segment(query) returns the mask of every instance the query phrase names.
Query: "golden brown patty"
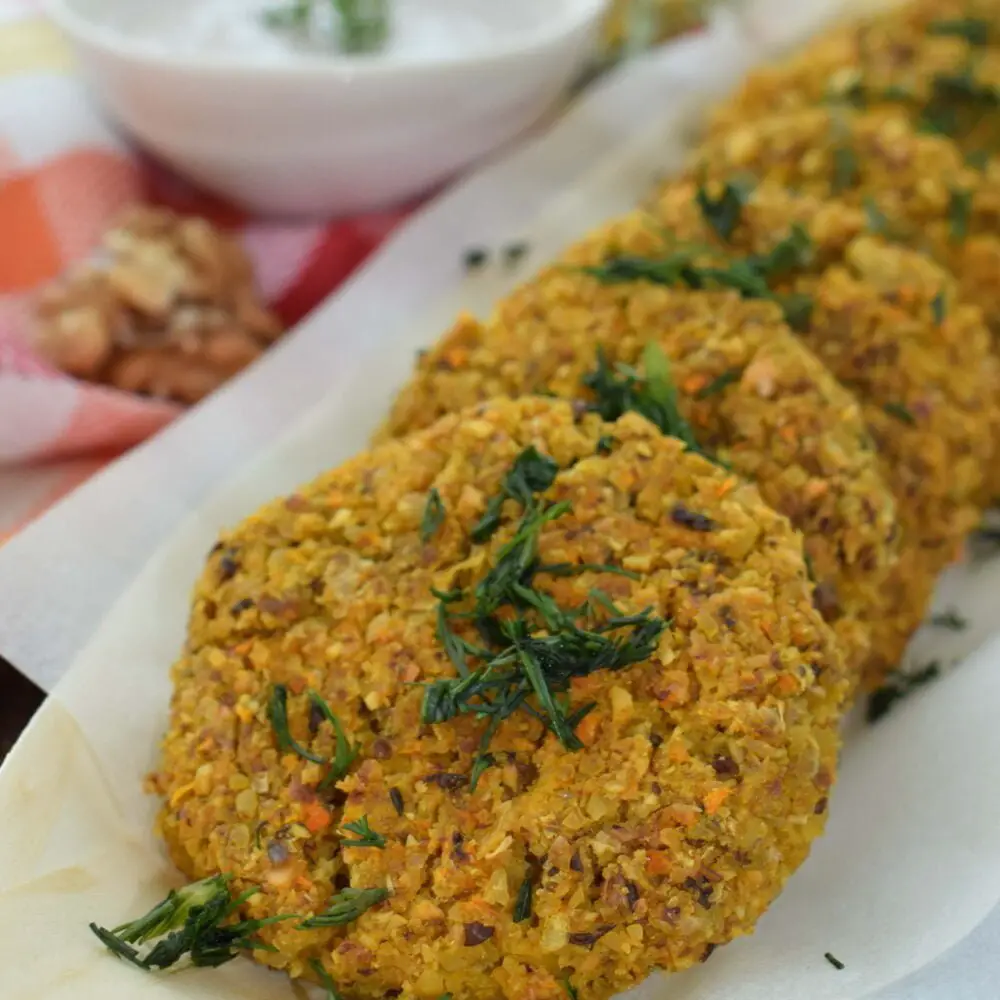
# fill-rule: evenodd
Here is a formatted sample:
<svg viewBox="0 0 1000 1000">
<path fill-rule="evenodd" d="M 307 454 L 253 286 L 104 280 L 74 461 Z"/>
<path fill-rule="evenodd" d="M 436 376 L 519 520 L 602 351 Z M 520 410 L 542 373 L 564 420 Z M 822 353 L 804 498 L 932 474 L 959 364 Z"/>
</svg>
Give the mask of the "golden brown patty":
<svg viewBox="0 0 1000 1000">
<path fill-rule="evenodd" d="M 789 57 L 751 72 L 734 95 L 712 114 L 710 131 L 719 132 L 770 114 L 799 110 L 822 103 L 843 103 L 868 110 L 896 109 L 928 129 L 942 131 L 971 149 L 989 149 L 988 140 L 996 135 L 996 125 L 983 129 L 994 115 L 995 99 L 989 93 L 998 81 L 998 50 L 983 43 L 1000 41 L 998 4 L 934 0 L 928 3 L 906 5 L 862 21 L 838 26 L 822 33 Z"/>
<path fill-rule="evenodd" d="M 465 317 L 420 361 L 417 372 L 398 397 L 385 432 L 396 436 L 428 424 L 442 414 L 494 396 L 515 396 L 543 392 L 593 402 L 596 394 L 584 384 L 602 352 L 610 369 L 619 364 L 637 366 L 648 344 L 657 344 L 672 362 L 681 412 L 691 422 L 698 444 L 759 487 L 762 497 L 803 532 L 817 588 L 817 603 L 844 643 L 847 659 L 859 671 L 869 651 L 869 617 L 895 555 L 895 508 L 858 406 L 784 325 L 779 307 L 769 302 L 743 300 L 732 291 L 700 292 L 642 281 L 604 282 L 583 272 L 584 267 L 601 264 L 610 253 L 662 254 L 662 232 L 650 227 L 640 215 L 630 215 L 603 228 L 567 252 L 561 263 L 549 268 L 502 301 L 486 325 Z"/>
<path fill-rule="evenodd" d="M 463 998 L 562 998 L 568 981 L 584 1000 L 601 1000 L 640 981 L 655 968 L 679 969 L 705 958 L 715 946 L 750 931 L 823 827 L 848 679 L 833 637 L 812 604 L 799 535 L 747 485 L 740 484 L 633 413 L 610 425 L 561 401 L 528 399 L 490 404 L 447 417 L 405 440 L 387 442 L 265 508 L 222 537 L 197 586 L 187 648 L 173 670 L 175 692 L 157 786 L 167 800 L 159 822 L 173 858 L 190 877 L 233 871 L 236 888 L 261 887 L 244 908 L 251 915 L 323 913 L 341 888 L 386 888 L 390 896 L 342 928 L 302 930 L 294 920 L 267 927 L 261 936 L 278 950 L 255 956 L 298 977 L 318 958 L 346 997 Z M 555 461 L 554 480 L 538 503 L 567 502 L 572 510 L 545 523 L 537 536 L 540 563 L 621 566 L 631 577 L 599 569 L 535 575 L 537 591 L 599 623 L 594 587 L 626 615 L 648 608 L 670 621 L 650 658 L 615 672 L 603 669 L 572 682 L 571 705 L 596 707 L 576 729 L 584 748 L 570 752 L 526 709 L 502 723 L 490 746 L 495 761 L 470 792 L 470 772 L 486 723 L 468 715 L 436 725 L 420 724 L 425 681 L 455 678 L 456 670 L 438 639 L 438 600 L 430 590 L 471 589 L 501 558 L 522 517 L 520 505 L 507 500 L 498 532 L 479 545 L 469 535 L 521 451 L 531 445 Z M 344 780 L 324 790 L 325 767 L 279 749 L 266 709 L 275 684 L 287 685 L 290 734 L 311 753 L 329 759 L 335 746 L 331 726 L 309 710 L 306 691 L 320 691 L 361 753 Z M 342 825 L 365 817 L 387 846 L 342 848 Z M 526 879 L 534 886 L 530 916 L 516 923 L 514 904 Z M 466 618 L 451 624 L 468 641 L 487 642 Z M 444 518 L 424 519 L 434 489 Z"/>
<path fill-rule="evenodd" d="M 976 524 L 982 499 L 995 487 L 994 454 L 1000 435 L 1000 371 L 979 309 L 958 303 L 954 280 L 924 255 L 874 237 L 859 235 L 862 210 L 833 201 L 825 202 L 766 185 L 750 193 L 724 241 L 717 228 L 727 193 L 712 184 L 703 189 L 688 181 L 664 185 L 650 208 L 656 223 L 683 241 L 716 248 L 729 263 L 770 255 L 796 224 L 807 237 L 799 244 L 806 249 L 786 272 L 779 268 L 767 276 L 770 288 L 805 305 L 798 335 L 858 398 L 882 458 L 882 471 L 896 496 L 903 533 L 902 550 L 905 555 L 876 600 L 872 615 L 877 624 L 868 678 L 872 684 L 897 665 L 904 646 L 923 618 L 938 574 L 956 556 L 968 531 Z M 709 207 L 698 203 L 699 194 L 710 199 Z"/>
<path fill-rule="evenodd" d="M 785 114 L 776 114 L 737 126 L 706 141 L 693 156 L 691 174 L 695 180 L 726 180 L 747 175 L 818 198 L 834 198 L 866 211 L 870 229 L 932 256 L 956 275 L 962 300 L 979 307 L 1000 345 L 1000 283 L 994 279 L 1000 271 L 1000 238 L 996 235 L 1000 214 L 1000 164 L 992 160 L 985 172 L 969 167 L 957 145 L 945 136 L 922 132 L 903 116 L 876 112 L 859 114 L 828 108 L 813 108 Z"/>
</svg>

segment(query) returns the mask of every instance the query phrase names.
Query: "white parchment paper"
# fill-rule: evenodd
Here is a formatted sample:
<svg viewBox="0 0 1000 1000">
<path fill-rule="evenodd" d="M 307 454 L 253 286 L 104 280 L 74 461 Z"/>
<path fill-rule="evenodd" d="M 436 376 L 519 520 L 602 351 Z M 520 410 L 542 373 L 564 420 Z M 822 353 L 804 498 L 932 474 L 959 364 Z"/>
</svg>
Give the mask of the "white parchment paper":
<svg viewBox="0 0 1000 1000">
<path fill-rule="evenodd" d="M 409 366 L 413 351 L 436 337 L 461 306 L 481 312 L 513 282 L 582 231 L 633 204 L 656 173 L 675 165 L 691 118 L 707 89 L 724 89 L 758 54 L 725 22 L 714 34 L 645 61 L 585 100 L 571 121 L 433 208 L 282 348 L 216 399 L 105 475 L 0 553 L 0 647 L 55 687 L 49 700 L 0 771 L 0 992 L 4 1000 L 134 1000 L 147 997 L 250 1000 L 294 995 L 287 980 L 240 960 L 221 970 L 147 976 L 110 958 L 85 928 L 90 919 L 109 925 L 140 914 L 178 880 L 150 832 L 155 804 L 140 791 L 143 775 L 153 766 L 169 696 L 167 669 L 182 643 L 189 588 L 220 527 L 361 448 Z M 994 718 L 1000 699 L 1000 641 L 991 640 L 1000 574 L 996 562 L 956 569 L 942 585 L 939 604 L 960 606 L 971 626 L 958 634 L 928 628 L 913 647 L 915 661 L 933 656 L 959 667 L 872 728 L 856 723 L 849 734 L 828 833 L 752 937 L 724 948 L 697 970 L 644 984 L 636 993 L 646 1000 L 858 1000 L 907 983 L 906 1000 L 941 995 L 919 993 L 919 972 L 968 936 L 1000 900 L 1000 743 Z M 516 273 L 490 271 L 466 281 L 457 264 L 465 245 L 512 236 L 529 237 L 533 252 Z M 483 230 L 473 231 L 466 216 L 474 204 L 489 215 Z M 807 26 L 800 3 L 783 42 Z M 837 972 L 822 957 L 828 950 L 847 965 Z M 969 998 L 995 1000 L 996 988 Z M 642 129 L 633 104 L 643 101 Z"/>
</svg>

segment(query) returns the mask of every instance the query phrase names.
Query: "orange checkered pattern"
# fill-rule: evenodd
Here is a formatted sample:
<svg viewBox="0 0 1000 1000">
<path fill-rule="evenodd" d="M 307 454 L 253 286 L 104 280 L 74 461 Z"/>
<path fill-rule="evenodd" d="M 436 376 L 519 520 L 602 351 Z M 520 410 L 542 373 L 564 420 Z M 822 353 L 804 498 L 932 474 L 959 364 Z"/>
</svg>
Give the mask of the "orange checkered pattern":
<svg viewBox="0 0 1000 1000">
<path fill-rule="evenodd" d="M 284 321 L 292 325 L 341 283 L 409 213 L 409 208 L 323 224 L 270 224 L 253 220 L 223 202 L 193 188 L 131 148 L 107 128 L 74 76 L 70 54 L 55 30 L 38 13 L 36 0 L 0 0 L 0 245 L 0 542 L 116 456 L 161 428 L 178 414 L 176 406 L 82 383 L 54 371 L 32 351 L 32 299 L 39 287 L 91 252 L 115 215 L 137 198 L 209 218 L 239 234 L 255 264 L 263 292 Z"/>
</svg>

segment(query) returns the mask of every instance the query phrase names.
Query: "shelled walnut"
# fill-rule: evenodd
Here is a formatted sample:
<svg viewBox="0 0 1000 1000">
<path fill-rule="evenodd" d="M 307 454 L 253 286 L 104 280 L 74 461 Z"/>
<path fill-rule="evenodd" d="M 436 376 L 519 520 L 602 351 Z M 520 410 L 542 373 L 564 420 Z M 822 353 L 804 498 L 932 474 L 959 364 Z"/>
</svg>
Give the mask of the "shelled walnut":
<svg viewBox="0 0 1000 1000">
<path fill-rule="evenodd" d="M 131 392 L 194 404 L 258 357 L 284 331 L 279 320 L 262 303 L 256 291 L 252 266 L 238 242 L 199 217 L 183 217 L 164 209 L 136 205 L 103 238 L 100 250 L 91 261 L 74 266 L 41 293 L 38 302 L 36 343 L 40 352 L 59 368 L 81 379 L 110 385 Z"/>
</svg>

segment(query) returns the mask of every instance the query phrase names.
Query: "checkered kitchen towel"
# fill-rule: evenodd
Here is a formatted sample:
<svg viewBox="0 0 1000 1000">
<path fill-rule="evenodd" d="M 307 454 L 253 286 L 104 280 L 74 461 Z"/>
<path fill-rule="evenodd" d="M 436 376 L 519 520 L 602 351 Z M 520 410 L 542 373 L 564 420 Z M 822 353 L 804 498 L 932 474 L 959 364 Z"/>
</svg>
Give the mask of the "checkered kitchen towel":
<svg viewBox="0 0 1000 1000">
<path fill-rule="evenodd" d="M 0 0 L 0 542 L 122 451 L 158 430 L 178 413 L 177 407 L 76 381 L 52 369 L 30 348 L 31 301 L 38 287 L 93 250 L 105 228 L 127 203 L 140 199 L 206 217 L 240 233 L 257 270 L 264 296 L 289 325 L 297 321 L 351 273 L 409 213 L 405 209 L 323 224 L 263 224 L 190 187 L 130 149 L 103 121 L 73 74 L 71 55 L 56 30 L 41 17 L 38 0 Z"/>
</svg>

